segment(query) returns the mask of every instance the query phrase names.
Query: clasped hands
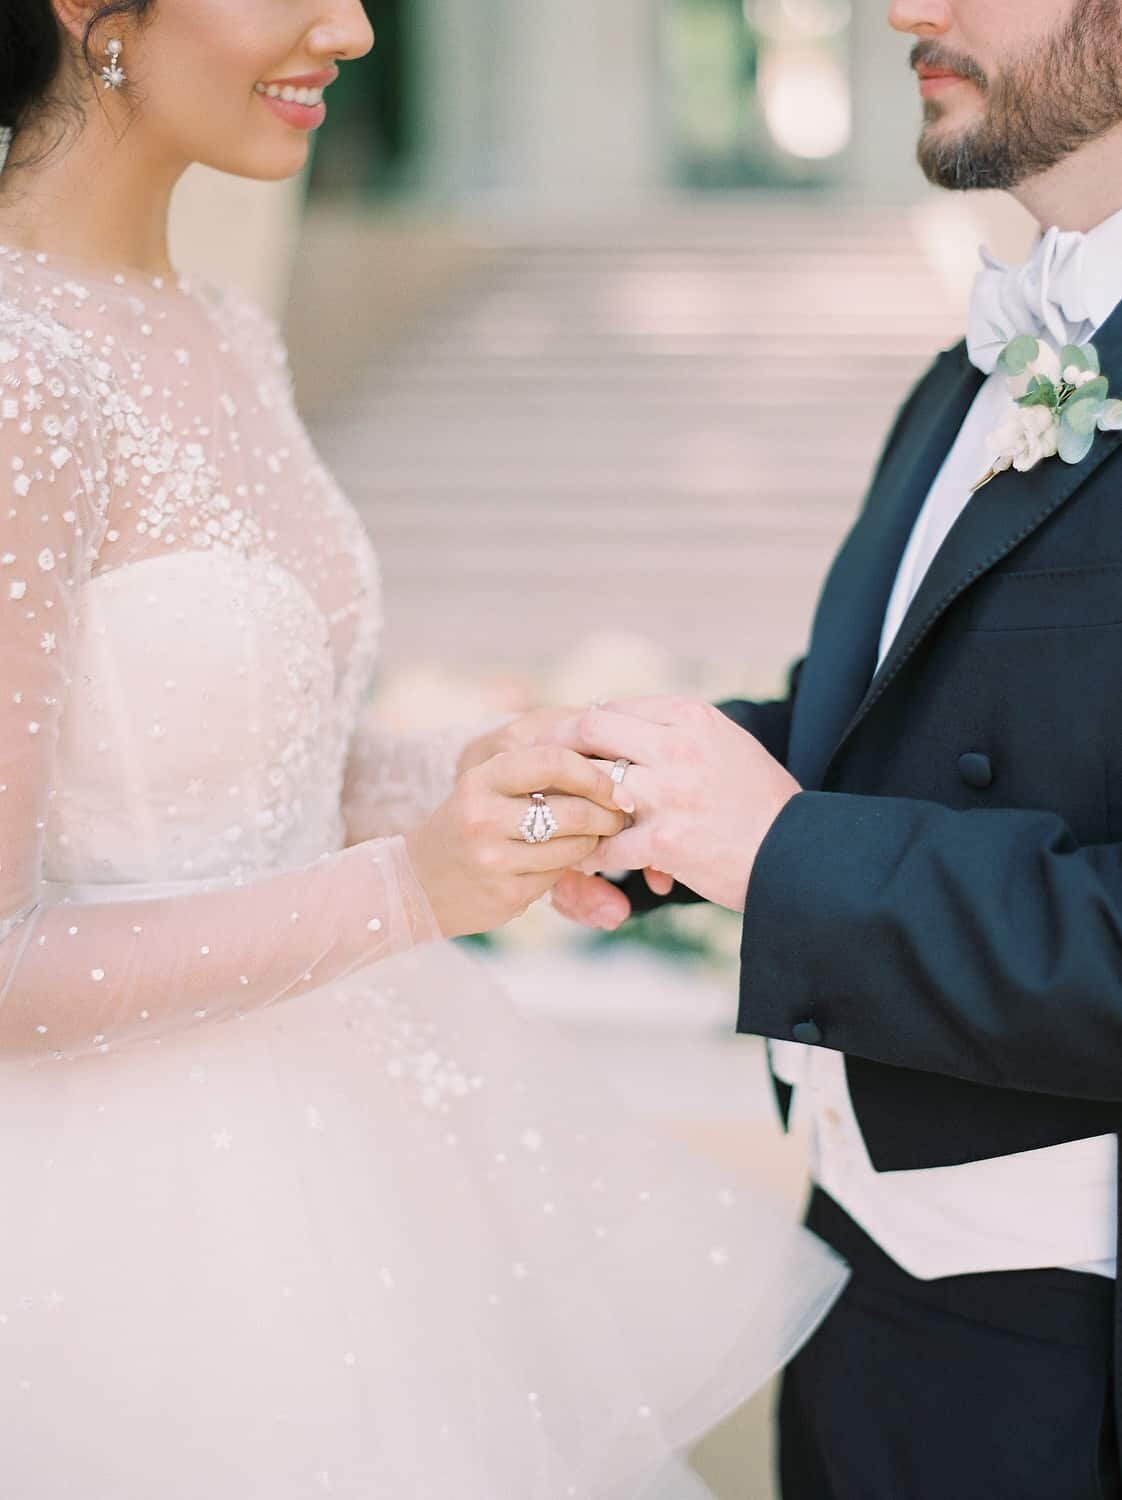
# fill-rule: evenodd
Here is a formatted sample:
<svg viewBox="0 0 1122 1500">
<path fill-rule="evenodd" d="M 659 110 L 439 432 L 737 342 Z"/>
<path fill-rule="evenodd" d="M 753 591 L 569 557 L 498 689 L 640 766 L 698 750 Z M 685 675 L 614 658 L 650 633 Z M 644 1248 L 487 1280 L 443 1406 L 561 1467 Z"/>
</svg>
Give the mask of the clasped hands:
<svg viewBox="0 0 1122 1500">
<path fill-rule="evenodd" d="M 601 877 L 603 872 L 645 871 L 648 884 L 657 894 L 667 894 L 675 879 L 715 904 L 743 912 L 752 870 L 763 840 L 786 803 L 800 791 L 799 783 L 751 735 L 710 704 L 669 697 L 652 697 L 604 704 L 581 710 L 547 710 L 524 716 L 468 748 L 467 764 L 478 763 L 477 757 L 551 747 L 576 754 L 592 764 L 603 778 L 618 759 L 632 762 L 621 785 L 610 787 L 615 806 L 627 817 L 617 831 L 603 830 L 593 852 L 562 872 L 551 886 L 553 903 L 564 915 L 590 926 L 614 930 L 630 915 L 630 900 L 620 888 Z M 595 796 L 603 803 L 604 782 L 598 781 Z"/>
</svg>

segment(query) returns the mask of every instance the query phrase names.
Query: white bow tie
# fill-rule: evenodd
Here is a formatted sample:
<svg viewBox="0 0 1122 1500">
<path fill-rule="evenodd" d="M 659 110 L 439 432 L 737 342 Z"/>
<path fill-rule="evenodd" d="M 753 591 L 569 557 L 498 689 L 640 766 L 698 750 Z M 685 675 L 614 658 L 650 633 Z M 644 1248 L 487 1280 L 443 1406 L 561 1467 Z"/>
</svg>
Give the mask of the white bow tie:
<svg viewBox="0 0 1122 1500">
<path fill-rule="evenodd" d="M 1005 342 L 1017 335 L 1046 336 L 1059 349 L 1066 345 L 1086 342 L 1095 330 L 1084 285 L 1086 235 L 1051 227 L 1037 243 L 1029 260 L 1020 266 L 1007 266 L 982 249 L 983 268 L 975 281 L 969 312 L 967 342 L 970 361 L 985 374 L 992 373 Z"/>
</svg>

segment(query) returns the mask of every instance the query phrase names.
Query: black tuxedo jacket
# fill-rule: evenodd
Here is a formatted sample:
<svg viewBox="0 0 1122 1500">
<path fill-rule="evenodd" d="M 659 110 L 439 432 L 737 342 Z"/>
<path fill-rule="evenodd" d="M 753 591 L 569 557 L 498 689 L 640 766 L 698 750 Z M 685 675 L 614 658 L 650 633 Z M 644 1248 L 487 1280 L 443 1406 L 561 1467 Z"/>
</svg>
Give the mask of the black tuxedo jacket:
<svg viewBox="0 0 1122 1500">
<path fill-rule="evenodd" d="M 769 831 L 751 876 L 744 920 L 739 1026 L 744 1031 L 843 1051 L 853 1105 L 873 1164 L 881 1172 L 951 1165 L 1122 1131 L 1122 433 L 1100 434 L 1080 465 L 1049 458 L 1025 475 L 1009 471 L 972 497 L 936 556 L 883 664 L 875 669 L 880 633 L 900 558 L 928 491 L 983 381 L 961 345 L 940 356 L 899 413 L 865 505 L 827 578 L 808 650 L 782 703 L 729 703 L 724 709 L 787 766 L 803 787 Z M 1122 307 L 1095 339 L 1113 393 L 1122 392 Z M 1122 1436 L 1122 1302 L 1116 1298 L 1116 1400 Z"/>
<path fill-rule="evenodd" d="M 933 562 L 881 668 L 874 667 L 891 587 L 915 519 L 983 381 L 961 345 L 941 355 L 900 411 L 865 504 L 830 573 L 817 611 L 808 655 L 795 667 L 785 701 L 721 705 L 789 768 L 805 790 L 787 806 L 765 840 L 750 880 L 744 922 L 739 1029 L 843 1051 L 854 1108 L 875 1168 L 885 1171 L 951 1165 L 1122 1130 L 1122 433 L 1099 434 L 1088 457 L 1075 467 L 1049 458 L 1027 474 L 1005 473 L 971 499 Z M 1095 339 L 1113 393 L 1122 390 L 1122 307 Z M 653 905 L 631 881 L 636 906 Z"/>
</svg>

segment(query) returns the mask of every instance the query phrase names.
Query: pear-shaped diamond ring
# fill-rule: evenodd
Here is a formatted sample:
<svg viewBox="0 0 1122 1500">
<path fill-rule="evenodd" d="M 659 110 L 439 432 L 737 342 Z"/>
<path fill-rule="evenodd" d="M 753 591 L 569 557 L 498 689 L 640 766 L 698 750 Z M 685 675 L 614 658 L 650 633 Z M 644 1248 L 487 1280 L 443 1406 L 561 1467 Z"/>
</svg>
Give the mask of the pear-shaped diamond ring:
<svg viewBox="0 0 1122 1500">
<path fill-rule="evenodd" d="M 533 793 L 531 799 L 531 805 L 522 822 L 520 830 L 523 840 L 530 844 L 546 843 L 556 835 L 559 826 L 551 808 L 543 793 Z"/>
</svg>

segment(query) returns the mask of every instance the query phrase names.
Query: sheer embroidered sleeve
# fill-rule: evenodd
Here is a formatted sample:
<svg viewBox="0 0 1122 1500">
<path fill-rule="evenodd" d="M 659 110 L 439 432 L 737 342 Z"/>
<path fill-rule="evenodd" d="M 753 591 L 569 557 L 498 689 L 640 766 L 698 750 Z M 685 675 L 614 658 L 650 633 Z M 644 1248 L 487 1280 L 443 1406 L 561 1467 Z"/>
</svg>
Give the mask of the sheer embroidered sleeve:
<svg viewBox="0 0 1122 1500">
<path fill-rule="evenodd" d="M 105 529 L 108 431 L 105 416 L 109 388 L 63 335 L 8 319 L 0 331 L 0 1056 L 69 1056 L 220 1021 L 291 997 L 440 935 L 400 838 L 362 843 L 309 865 L 224 888 L 136 900 L 60 899 L 46 863 L 45 833 L 56 788 L 57 746 L 69 696 L 77 633 L 82 629 L 81 600 Z"/>
</svg>

